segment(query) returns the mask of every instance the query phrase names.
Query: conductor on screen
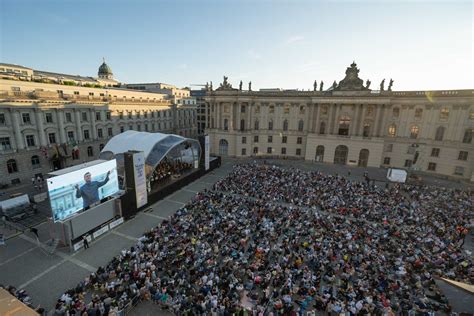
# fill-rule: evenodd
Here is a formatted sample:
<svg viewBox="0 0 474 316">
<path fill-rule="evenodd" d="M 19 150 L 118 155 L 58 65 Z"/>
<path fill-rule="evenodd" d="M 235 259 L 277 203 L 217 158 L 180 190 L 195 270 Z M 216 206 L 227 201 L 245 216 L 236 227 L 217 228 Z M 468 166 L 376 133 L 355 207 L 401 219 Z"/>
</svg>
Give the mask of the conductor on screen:
<svg viewBox="0 0 474 316">
<path fill-rule="evenodd" d="M 86 183 L 81 187 L 77 184 L 75 185 L 76 191 L 76 198 L 81 198 L 82 196 L 83 201 L 83 205 L 84 209 L 95 203 L 99 201 L 99 194 L 98 189 L 102 186 L 106 184 L 109 180 L 110 171 L 108 171 L 106 178 L 102 181 L 91 181 L 91 174 L 92 173 L 88 172 L 84 174 L 84 179 Z"/>
</svg>

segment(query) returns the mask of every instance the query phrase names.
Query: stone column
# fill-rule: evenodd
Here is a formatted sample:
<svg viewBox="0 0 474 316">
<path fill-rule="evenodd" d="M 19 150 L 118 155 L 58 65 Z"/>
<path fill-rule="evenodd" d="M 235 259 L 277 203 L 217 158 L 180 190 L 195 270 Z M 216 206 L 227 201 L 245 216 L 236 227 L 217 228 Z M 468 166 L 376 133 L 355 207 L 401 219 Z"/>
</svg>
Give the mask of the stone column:
<svg viewBox="0 0 474 316">
<path fill-rule="evenodd" d="M 59 133 L 59 137 L 60 143 L 67 143 L 65 132 L 64 124 L 63 111 L 59 109 L 57 109 L 56 112 L 56 118 L 58 123 Z"/>
<path fill-rule="evenodd" d="M 82 129 L 81 128 L 81 113 L 80 109 L 75 109 L 75 116 L 76 134 L 76 141 L 81 142 L 83 141 Z"/>
<path fill-rule="evenodd" d="M 361 136 L 363 132 L 364 120 L 364 106 L 362 103 L 360 106 L 360 114 L 358 122 L 357 135 L 360 136 Z"/>
<path fill-rule="evenodd" d="M 339 119 L 338 119 L 340 111 L 340 109 L 342 105 L 338 104 L 340 105 L 336 105 L 335 115 L 334 116 L 333 120 L 334 126 L 333 124 L 332 134 L 338 134 L 337 132 L 339 124 Z"/>
<path fill-rule="evenodd" d="M 93 140 L 95 140 L 98 138 L 97 135 L 96 125 L 95 110 L 93 109 L 90 110 L 91 116 L 91 135 Z M 174 111 L 172 111 L 172 116 L 174 113 Z M 176 121 L 174 118 L 173 116 L 173 121 Z M 173 123 L 176 124 L 175 122 Z"/>
<path fill-rule="evenodd" d="M 381 122 L 380 127 L 379 125 L 378 136 L 380 137 L 384 137 L 385 131 L 386 120 L 387 114 L 387 107 L 384 103 L 382 106 Z"/>
<path fill-rule="evenodd" d="M 247 109 L 246 107 L 247 115 L 246 130 L 251 130 L 252 128 L 251 120 L 252 118 L 252 109 L 250 101 L 248 104 L 247 102 Z"/>
<path fill-rule="evenodd" d="M 354 136 L 356 135 L 357 125 L 360 109 L 361 108 L 357 105 L 354 105 L 355 109 L 354 114 L 354 116 L 351 121 L 350 134 L 350 136 Z"/>
<path fill-rule="evenodd" d="M 311 129 L 310 131 L 314 133 L 318 129 L 316 129 L 318 122 L 318 111 L 319 107 L 318 104 L 312 104 L 312 116 L 311 120 L 312 122 Z"/>
<path fill-rule="evenodd" d="M 373 130 L 371 131 L 371 135 L 368 135 L 372 137 L 377 137 L 379 136 L 379 132 L 381 116 L 381 105 L 377 105 L 379 104 L 375 105 L 376 111 L 374 126 Z"/>
<path fill-rule="evenodd" d="M 39 137 L 40 145 L 43 146 L 47 146 L 47 142 L 45 137 L 45 133 L 43 120 L 42 111 L 39 109 L 35 109 L 36 122 L 38 129 L 37 127 Z"/>
<path fill-rule="evenodd" d="M 319 134 L 320 125 L 320 121 L 319 114 L 321 105 L 317 103 L 313 106 L 315 106 L 315 110 L 316 114 L 315 115 L 315 119 L 314 132 L 317 134 Z"/>
<path fill-rule="evenodd" d="M 12 116 L 13 126 L 16 143 L 16 148 L 19 149 L 24 149 L 25 147 L 23 136 L 20 129 L 20 113 L 17 111 L 12 111 Z"/>
</svg>

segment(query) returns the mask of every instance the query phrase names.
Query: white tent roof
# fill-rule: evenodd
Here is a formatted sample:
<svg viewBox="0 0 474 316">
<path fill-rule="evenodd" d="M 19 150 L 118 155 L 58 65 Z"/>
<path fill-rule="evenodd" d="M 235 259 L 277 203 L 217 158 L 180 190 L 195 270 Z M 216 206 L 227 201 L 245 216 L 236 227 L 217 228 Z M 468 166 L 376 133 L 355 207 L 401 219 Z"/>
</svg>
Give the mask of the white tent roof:
<svg viewBox="0 0 474 316">
<path fill-rule="evenodd" d="M 124 132 L 117 135 L 110 139 L 103 149 L 102 152 L 110 151 L 114 154 L 124 153 L 130 150 L 143 151 L 145 156 L 147 158 L 150 152 L 156 144 L 166 138 L 171 136 L 179 138 L 186 140 L 182 136 L 171 134 L 153 133 L 133 131 L 134 130 L 129 130 Z"/>
</svg>

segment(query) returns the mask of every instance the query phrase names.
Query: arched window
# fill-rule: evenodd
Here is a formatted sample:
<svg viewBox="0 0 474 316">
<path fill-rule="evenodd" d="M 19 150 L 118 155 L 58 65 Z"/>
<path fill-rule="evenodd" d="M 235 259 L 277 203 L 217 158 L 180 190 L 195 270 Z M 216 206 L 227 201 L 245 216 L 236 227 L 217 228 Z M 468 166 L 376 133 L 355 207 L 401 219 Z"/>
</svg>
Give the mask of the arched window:
<svg viewBox="0 0 474 316">
<path fill-rule="evenodd" d="M 364 123 L 363 132 L 363 137 L 370 137 L 371 126 L 370 123 Z"/>
<path fill-rule="evenodd" d="M 255 130 L 259 130 L 259 121 L 257 120 L 255 120 L 254 124 L 254 128 Z"/>
<path fill-rule="evenodd" d="M 393 108 L 392 113 L 393 117 L 399 117 L 400 111 L 401 110 L 397 107 L 395 108 Z"/>
<path fill-rule="evenodd" d="M 436 131 L 435 136 L 435 140 L 438 141 L 442 141 L 444 136 L 445 128 L 443 126 L 439 126 Z"/>
<path fill-rule="evenodd" d="M 339 129 L 338 134 L 341 135 L 349 135 L 349 129 L 351 121 L 351 117 L 345 115 L 341 117 L 339 123 Z"/>
<path fill-rule="evenodd" d="M 243 118 L 240 122 L 240 130 L 243 131 L 245 130 L 245 121 Z"/>
<path fill-rule="evenodd" d="M 33 169 L 36 169 L 41 167 L 40 165 L 40 161 L 39 156 L 35 155 L 31 157 L 31 162 Z"/>
<path fill-rule="evenodd" d="M 410 138 L 416 139 L 418 137 L 419 131 L 419 127 L 415 125 L 411 127 L 410 132 Z"/>
<path fill-rule="evenodd" d="M 9 174 L 18 172 L 18 169 L 16 161 L 17 160 L 11 159 L 7 161 L 7 169 Z"/>
<path fill-rule="evenodd" d="M 324 159 L 324 146 L 320 145 L 318 145 L 316 149 L 315 161 L 316 160 L 318 162 L 322 162 Z"/>
<path fill-rule="evenodd" d="M 219 154 L 223 156 L 227 156 L 228 154 L 228 143 L 225 139 L 221 139 L 219 142 Z"/>
<path fill-rule="evenodd" d="M 323 120 L 320 124 L 320 127 L 319 134 L 325 134 L 325 129 L 326 125 L 324 121 Z"/>
<path fill-rule="evenodd" d="M 93 157 L 94 153 L 93 155 L 93 148 L 92 146 L 88 146 L 87 149 L 87 153 L 89 157 Z"/>
<path fill-rule="evenodd" d="M 391 124 L 388 129 L 388 135 L 392 137 L 395 137 L 396 136 L 397 128 L 395 124 Z"/>
<path fill-rule="evenodd" d="M 304 127 L 304 121 L 302 120 L 300 120 L 298 124 L 298 129 L 299 131 L 303 131 Z"/>
<path fill-rule="evenodd" d="M 467 129 L 464 134 L 463 139 L 463 143 L 470 143 L 472 142 L 472 138 L 474 131 L 474 129 Z"/>
<path fill-rule="evenodd" d="M 283 130 L 286 131 L 288 130 L 288 120 L 285 119 L 283 122 Z"/>
<path fill-rule="evenodd" d="M 229 129 L 228 124 L 228 119 L 224 119 L 224 130 L 228 131 L 227 130 Z"/>
<path fill-rule="evenodd" d="M 347 161 L 348 153 L 348 147 L 344 145 L 340 145 L 335 148 L 334 162 L 336 164 L 341 164 L 345 165 Z"/>
<path fill-rule="evenodd" d="M 268 124 L 268 130 L 273 130 L 273 122 L 271 119 Z"/>
</svg>

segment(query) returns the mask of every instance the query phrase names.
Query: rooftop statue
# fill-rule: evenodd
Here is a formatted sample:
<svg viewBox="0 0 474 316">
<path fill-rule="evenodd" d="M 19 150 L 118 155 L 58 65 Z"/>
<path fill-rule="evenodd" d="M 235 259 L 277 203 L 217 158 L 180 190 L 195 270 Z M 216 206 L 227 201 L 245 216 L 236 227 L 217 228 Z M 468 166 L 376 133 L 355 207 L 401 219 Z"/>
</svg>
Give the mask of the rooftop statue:
<svg viewBox="0 0 474 316">
<path fill-rule="evenodd" d="M 339 91 L 360 91 L 369 90 L 368 87 L 364 87 L 363 82 L 363 80 L 359 78 L 358 73 L 359 75 L 359 68 L 358 70 L 357 65 L 354 61 L 346 70 L 345 75 L 346 75 L 344 79 L 340 81 L 338 85 L 334 88 L 334 90 Z"/>
<path fill-rule="evenodd" d="M 392 91 L 392 87 L 394 82 L 393 79 L 390 79 L 388 89 L 388 91 Z"/>
<path fill-rule="evenodd" d="M 369 89 L 371 82 L 371 81 L 367 79 L 366 84 L 366 89 Z"/>
<path fill-rule="evenodd" d="M 243 84 L 241 79 L 239 86 L 239 90 L 242 91 L 242 86 Z"/>
<path fill-rule="evenodd" d="M 313 86 L 313 91 L 317 91 L 317 82 L 315 79 Z"/>
<path fill-rule="evenodd" d="M 252 83 L 251 80 L 248 85 L 248 90 L 251 91 L 252 91 L 251 87 Z"/>
<path fill-rule="evenodd" d="M 320 86 L 320 91 L 323 91 L 323 87 L 324 83 L 322 80 Z"/>
<path fill-rule="evenodd" d="M 228 78 L 227 76 L 223 76 L 223 83 L 221 83 L 219 88 L 216 90 L 235 90 L 237 89 L 233 89 L 232 85 L 228 82 Z"/>
<path fill-rule="evenodd" d="M 383 79 L 380 84 L 380 91 L 384 91 L 384 87 L 385 79 Z"/>
</svg>

